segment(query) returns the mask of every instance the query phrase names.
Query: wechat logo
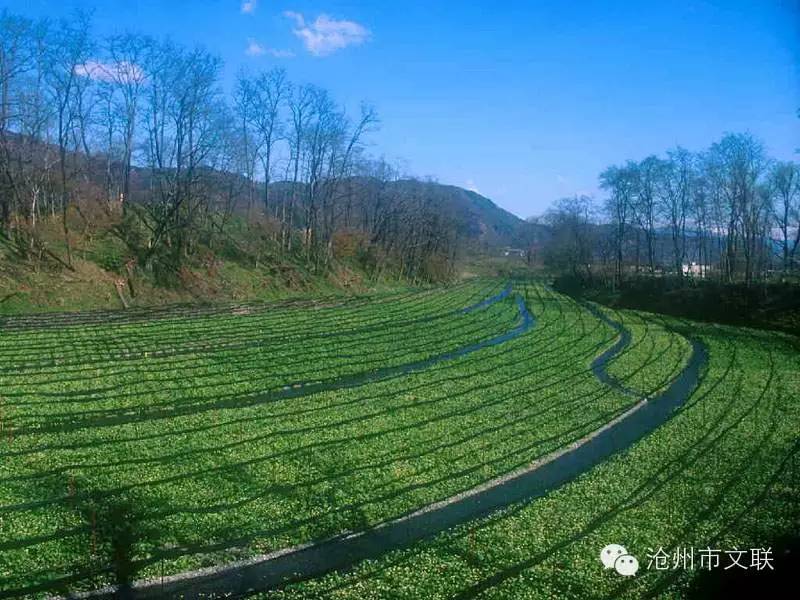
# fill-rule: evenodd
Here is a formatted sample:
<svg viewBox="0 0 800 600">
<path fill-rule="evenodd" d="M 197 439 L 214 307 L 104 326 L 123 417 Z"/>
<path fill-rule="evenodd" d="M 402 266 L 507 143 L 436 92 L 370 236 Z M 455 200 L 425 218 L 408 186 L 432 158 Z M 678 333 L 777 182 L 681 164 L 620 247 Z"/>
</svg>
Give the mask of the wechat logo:
<svg viewBox="0 0 800 600">
<path fill-rule="evenodd" d="M 637 558 L 629 554 L 623 545 L 615 544 L 609 544 L 602 549 L 600 555 L 600 559 L 605 569 L 609 569 L 614 568 L 621 576 L 631 576 L 635 575 L 639 568 L 639 564 Z"/>
</svg>

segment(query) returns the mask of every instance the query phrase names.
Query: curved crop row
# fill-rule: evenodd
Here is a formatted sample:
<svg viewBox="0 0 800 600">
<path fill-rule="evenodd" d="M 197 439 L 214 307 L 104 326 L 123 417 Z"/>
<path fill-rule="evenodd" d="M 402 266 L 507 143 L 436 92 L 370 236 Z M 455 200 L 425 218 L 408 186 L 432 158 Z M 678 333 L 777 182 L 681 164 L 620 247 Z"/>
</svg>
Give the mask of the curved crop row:
<svg viewBox="0 0 800 600">
<path fill-rule="evenodd" d="M 125 559 L 132 576 L 144 577 L 222 562 L 366 526 L 452 495 L 532 461 L 598 428 L 630 406 L 634 399 L 600 384 L 587 368 L 592 359 L 615 338 L 615 332 L 573 302 L 538 286 L 520 289 L 537 318 L 537 327 L 516 339 L 417 371 L 350 388 L 316 392 L 282 401 L 215 407 L 212 393 L 204 410 L 155 419 L 147 418 L 146 400 L 129 405 L 145 416 L 115 425 L 34 431 L 0 443 L 3 468 L 0 472 L 0 589 L 53 591 L 96 586 L 120 576 L 113 559 L 122 538 L 128 540 Z M 643 364 L 658 364 L 661 339 L 634 356 Z M 36 417 L 45 425 L 52 418 L 63 423 L 76 416 L 55 408 Z M 489 318 L 493 311 L 504 312 L 502 303 L 470 313 L 469 318 Z M 194 390 L 183 388 L 165 394 L 165 400 L 180 403 Z M 98 394 L 96 405 L 108 409 L 103 394 Z M 77 410 L 94 409 L 89 398 Z M 126 523 L 120 532 L 110 523 Z"/>
<path fill-rule="evenodd" d="M 439 323 L 429 325 L 421 332 L 399 326 L 381 335 L 338 340 L 297 349 L 285 346 L 268 348 L 255 347 L 238 350 L 222 349 L 218 352 L 194 356 L 178 364 L 170 357 L 149 357 L 106 368 L 89 365 L 86 372 L 63 374 L 51 369 L 36 374 L 11 372 L 0 375 L 4 388 L 7 407 L 13 410 L 17 427 L 34 428 L 39 424 L 52 424 L 59 413 L 75 426 L 80 419 L 90 424 L 92 419 L 124 414 L 130 409 L 139 409 L 139 417 L 156 409 L 218 400 L 223 396 L 240 397 L 306 381 L 318 381 L 395 364 L 401 364 L 450 351 L 467 343 L 486 339 L 508 329 L 518 316 L 512 304 L 501 303 L 474 314 L 456 313 Z"/>
<path fill-rule="evenodd" d="M 794 499 L 800 492 L 797 468 L 800 410 L 793 393 L 800 385 L 800 363 L 795 341 L 783 335 L 718 326 L 693 324 L 691 331 L 709 347 L 710 362 L 702 382 L 687 404 L 665 425 L 629 449 L 558 490 L 528 504 L 522 504 L 375 561 L 365 562 L 349 574 L 335 574 L 264 595 L 271 598 L 434 598 L 608 598 L 677 597 L 702 584 L 699 549 L 745 549 L 749 561 L 751 548 L 771 548 L 780 537 L 799 535 L 800 512 Z M 598 558 L 601 547 L 618 542 L 639 559 L 640 570 L 636 577 L 626 578 L 602 569 Z M 671 568 L 660 570 L 647 566 L 660 547 L 670 553 L 681 548 L 695 548 L 694 568 Z M 665 320 L 666 325 L 686 331 L 680 322 Z M 629 320 L 644 316 L 623 313 Z"/>
<path fill-rule="evenodd" d="M 684 367 L 691 353 L 691 345 L 685 337 L 673 329 L 669 328 L 661 318 L 657 316 L 633 311 L 620 311 L 605 309 L 604 312 L 630 332 L 632 343 L 609 366 L 608 372 L 613 377 L 624 382 L 627 387 L 645 395 L 656 393 L 665 387 Z"/>
<path fill-rule="evenodd" d="M 239 311 L 202 317 L 147 323 L 100 323 L 89 326 L 17 330 L 6 326 L 0 339 L 0 359 L 9 364 L 22 357 L 19 368 L 38 369 L 57 360 L 59 369 L 70 366 L 72 357 L 78 358 L 77 364 L 85 364 L 90 356 L 83 356 L 84 350 L 110 361 L 136 357 L 145 353 L 213 348 L 228 341 L 238 342 L 252 340 L 272 342 L 311 336 L 329 336 L 397 322 L 448 315 L 489 294 L 500 285 L 497 281 L 462 284 L 447 290 L 429 291 L 407 294 L 394 302 L 378 302 L 361 306 L 333 306 L 310 309 L 264 307 L 260 310 Z"/>
<path fill-rule="evenodd" d="M 308 298 L 292 298 L 278 301 L 222 304 L 218 305 L 180 305 L 122 310 L 103 310 L 67 313 L 48 313 L 12 316 L 0 319 L 0 328 L 6 331 L 29 330 L 42 333 L 48 330 L 61 331 L 74 327 L 99 326 L 104 327 L 108 326 L 119 327 L 131 326 L 131 330 L 147 331 L 168 325 L 184 322 L 188 319 L 200 321 L 217 318 L 228 319 L 244 315 L 256 315 L 266 313 L 277 317 L 282 311 L 311 310 L 349 310 L 358 311 L 368 307 L 394 306 L 426 296 L 435 297 L 450 293 L 455 290 L 499 285 L 498 280 L 484 279 L 472 279 L 448 286 L 423 289 L 409 289 L 358 295 L 336 295 Z"/>
</svg>

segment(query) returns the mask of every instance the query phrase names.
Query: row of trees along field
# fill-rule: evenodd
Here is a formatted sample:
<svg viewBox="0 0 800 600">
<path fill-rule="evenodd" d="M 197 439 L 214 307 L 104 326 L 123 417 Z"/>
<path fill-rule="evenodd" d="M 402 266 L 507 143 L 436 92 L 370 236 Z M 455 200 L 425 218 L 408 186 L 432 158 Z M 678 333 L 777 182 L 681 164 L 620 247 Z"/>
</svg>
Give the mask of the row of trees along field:
<svg viewBox="0 0 800 600">
<path fill-rule="evenodd" d="M 558 200 L 542 220 L 551 226 L 551 239 L 544 254 L 551 265 L 588 279 L 602 274 L 617 284 L 628 274 L 671 274 L 680 278 L 690 276 L 750 284 L 777 275 L 796 275 L 800 269 L 800 168 L 797 163 L 775 161 L 768 157 L 762 144 L 750 134 L 728 134 L 705 151 L 693 153 L 679 147 L 661 156 L 648 156 L 642 160 L 609 167 L 600 174 L 600 186 L 607 198 L 600 204 L 585 196 Z"/>
<path fill-rule="evenodd" d="M 359 246 L 371 268 L 381 271 L 389 265 L 411 279 L 438 278 L 451 268 L 457 245 L 457 225 L 443 205 L 435 202 L 410 180 L 398 186 L 399 171 L 382 160 L 372 160 L 365 153 L 365 136 L 377 126 L 376 112 L 365 104 L 354 118 L 346 114 L 323 88 L 291 83 L 282 69 L 238 76 L 233 91 L 221 87 L 221 60 L 201 48 L 191 49 L 131 32 L 99 40 L 92 36 L 90 18 L 80 14 L 65 22 L 33 21 L 4 12 L 0 14 L 0 229 L 6 244 L 13 244 L 15 251 L 72 266 L 71 232 L 104 218 L 128 250 L 128 269 L 143 269 L 167 281 L 202 250 L 233 244 L 228 233 L 233 220 L 246 221 L 247 240 L 268 240 L 273 252 L 301 256 L 320 272 L 330 265 L 337 236 Z M 40 222 L 60 220 L 63 248 L 42 242 Z"/>
</svg>

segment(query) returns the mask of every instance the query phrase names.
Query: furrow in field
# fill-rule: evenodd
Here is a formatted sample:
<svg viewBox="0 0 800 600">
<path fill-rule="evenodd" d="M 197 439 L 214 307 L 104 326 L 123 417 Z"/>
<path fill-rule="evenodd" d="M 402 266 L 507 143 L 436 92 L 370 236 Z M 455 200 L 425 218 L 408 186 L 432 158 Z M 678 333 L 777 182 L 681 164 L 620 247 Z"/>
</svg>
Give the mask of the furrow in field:
<svg viewBox="0 0 800 600">
<path fill-rule="evenodd" d="M 284 581 L 289 572 L 306 569 L 302 577 L 350 564 L 367 556 L 374 556 L 395 547 L 406 545 L 415 540 L 521 499 L 535 496 L 574 477 L 606 457 L 625 447 L 665 420 L 674 408 L 684 400 L 695 384 L 704 359 L 703 349 L 696 343 L 688 367 L 663 391 L 648 401 L 642 400 L 629 409 L 615 415 L 599 427 L 533 463 L 500 477 L 358 534 L 330 539 L 320 544 L 308 545 L 239 563 L 231 567 L 196 574 L 201 579 L 171 578 L 167 580 L 170 592 L 184 588 L 189 581 L 193 590 L 204 581 L 212 589 L 242 589 L 255 583 L 264 586 Z M 605 372 L 609 362 L 626 348 L 631 340 L 625 339 L 625 344 L 615 344 L 613 353 L 605 352 L 593 361 L 592 372 Z M 628 394 L 634 393 L 613 377 L 604 380 L 611 387 Z M 137 588 L 137 593 L 145 593 L 149 588 Z"/>
</svg>

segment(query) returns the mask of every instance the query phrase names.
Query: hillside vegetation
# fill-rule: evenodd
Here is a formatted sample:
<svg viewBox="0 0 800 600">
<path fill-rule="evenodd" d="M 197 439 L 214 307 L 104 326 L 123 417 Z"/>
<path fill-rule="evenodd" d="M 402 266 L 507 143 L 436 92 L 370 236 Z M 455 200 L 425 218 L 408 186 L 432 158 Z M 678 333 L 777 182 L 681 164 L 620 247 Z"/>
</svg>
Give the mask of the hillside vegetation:
<svg viewBox="0 0 800 600">
<path fill-rule="evenodd" d="M 396 199 L 413 192 L 458 218 L 458 250 L 449 262 L 432 258 L 424 262 L 425 273 L 414 277 L 404 270 L 402 261 L 381 252 L 364 232 L 353 228 L 335 232 L 331 244 L 332 257 L 322 269 L 300 244 L 291 249 L 281 247 L 279 222 L 262 214 L 249 213 L 241 206 L 211 235 L 203 236 L 177 271 L 164 273 L 137 267 L 135 256 L 121 237 L 122 211 L 99 202 L 77 202 L 68 214 L 71 263 L 67 265 L 61 218 L 43 215 L 38 221 L 34 238 L 0 236 L 0 314 L 141 307 L 175 303 L 209 303 L 266 300 L 298 296 L 360 293 L 453 280 L 474 272 L 496 273 L 506 262 L 502 260 L 487 268 L 481 254 L 499 254 L 498 246 L 512 243 L 519 219 L 479 195 L 459 188 L 429 182 L 399 181 L 387 186 L 387 197 Z M 375 182 L 360 182 L 361 187 Z"/>
<path fill-rule="evenodd" d="M 418 285 L 455 279 L 463 256 L 477 249 L 509 243 L 519 220 L 476 193 L 409 178 L 393 165 L 366 153 L 370 135 L 378 126 L 377 112 L 367 104 L 349 113 L 325 90 L 313 85 L 292 83 L 282 68 L 240 75 L 230 90 L 222 86 L 222 61 L 210 52 L 135 33 L 96 38 L 86 13 L 62 21 L 32 20 L 1 11 L 0 28 L 0 310 L 91 308 L 173 301 L 266 298 L 305 291 L 364 289 L 388 279 Z"/>
</svg>

